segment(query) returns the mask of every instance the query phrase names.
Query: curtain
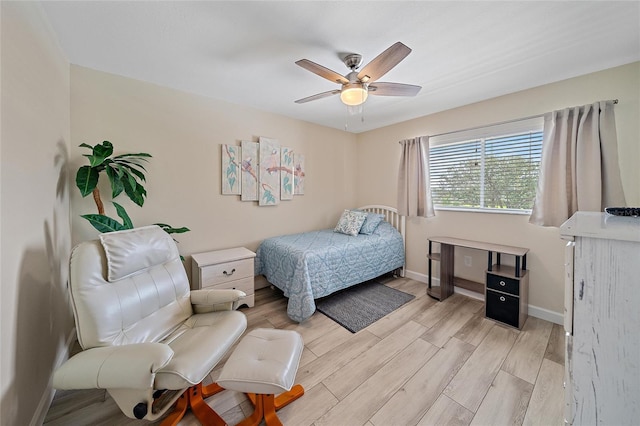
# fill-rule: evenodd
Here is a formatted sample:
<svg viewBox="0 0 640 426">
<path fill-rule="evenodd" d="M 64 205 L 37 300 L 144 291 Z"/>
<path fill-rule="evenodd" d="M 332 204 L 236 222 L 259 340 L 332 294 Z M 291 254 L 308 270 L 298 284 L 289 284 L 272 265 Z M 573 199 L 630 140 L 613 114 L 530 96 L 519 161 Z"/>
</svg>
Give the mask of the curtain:
<svg viewBox="0 0 640 426">
<path fill-rule="evenodd" d="M 529 222 L 537 225 L 558 227 L 576 211 L 603 211 L 604 207 L 625 206 L 625 201 L 618 162 L 617 141 L 613 101 L 606 101 L 552 112 L 545 114 L 542 157 L 536 197 Z"/>
<path fill-rule="evenodd" d="M 429 140 L 428 136 L 422 136 L 417 138 L 402 140 L 400 143 L 402 147 L 402 151 L 398 179 L 398 211 L 400 215 L 409 216 L 430 217 L 435 216 L 430 189 L 428 163 L 429 165 Z"/>
</svg>

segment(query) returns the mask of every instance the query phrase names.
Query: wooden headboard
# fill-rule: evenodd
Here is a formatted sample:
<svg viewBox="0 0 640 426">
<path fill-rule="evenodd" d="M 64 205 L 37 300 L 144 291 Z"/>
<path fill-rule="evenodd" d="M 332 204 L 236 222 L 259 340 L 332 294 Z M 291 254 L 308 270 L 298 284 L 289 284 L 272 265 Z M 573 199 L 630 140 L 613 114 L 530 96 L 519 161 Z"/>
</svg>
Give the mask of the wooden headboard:
<svg viewBox="0 0 640 426">
<path fill-rule="evenodd" d="M 388 222 L 398 230 L 402 236 L 403 240 L 403 247 L 405 251 L 405 263 L 402 268 L 400 274 L 403 278 L 405 274 L 406 258 L 406 247 L 405 216 L 399 215 L 397 209 L 393 207 L 381 205 L 368 205 L 357 208 L 360 210 L 373 213 L 382 214 L 384 215 L 386 221 Z"/>
</svg>

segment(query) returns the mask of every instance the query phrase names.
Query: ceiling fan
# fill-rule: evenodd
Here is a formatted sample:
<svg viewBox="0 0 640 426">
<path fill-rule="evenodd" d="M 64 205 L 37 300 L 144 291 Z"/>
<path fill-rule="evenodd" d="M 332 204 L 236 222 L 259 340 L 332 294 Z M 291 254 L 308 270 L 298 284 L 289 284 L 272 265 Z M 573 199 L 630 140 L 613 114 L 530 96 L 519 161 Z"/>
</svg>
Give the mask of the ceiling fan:
<svg viewBox="0 0 640 426">
<path fill-rule="evenodd" d="M 412 50 L 400 42 L 396 42 L 366 65 L 361 71 L 355 71 L 361 66 L 362 56 L 358 54 L 350 54 L 345 56 L 343 62 L 352 71 L 343 76 L 327 68 L 306 59 L 298 60 L 296 64 L 326 79 L 342 85 L 342 88 L 320 93 L 294 101 L 300 104 L 334 95 L 339 94 L 342 102 L 349 106 L 356 106 L 364 103 L 369 95 L 386 96 L 414 96 L 421 90 L 421 86 L 397 83 L 375 81 L 393 68 L 407 56 Z"/>
</svg>

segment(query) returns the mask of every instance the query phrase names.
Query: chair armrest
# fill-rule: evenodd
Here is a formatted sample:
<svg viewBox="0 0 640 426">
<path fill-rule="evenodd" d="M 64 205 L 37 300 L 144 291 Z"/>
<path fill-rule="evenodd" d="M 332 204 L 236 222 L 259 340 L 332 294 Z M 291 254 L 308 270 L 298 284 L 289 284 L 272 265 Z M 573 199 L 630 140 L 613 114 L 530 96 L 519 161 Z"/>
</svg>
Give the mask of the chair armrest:
<svg viewBox="0 0 640 426">
<path fill-rule="evenodd" d="M 53 373 L 53 387 L 57 389 L 110 389 L 114 388 L 135 389 L 143 389 L 152 388 L 156 372 L 168 364 L 174 354 L 173 350 L 166 344 L 156 343 L 141 343 L 127 345 L 91 348 L 77 354 L 68 360 Z"/>
<path fill-rule="evenodd" d="M 231 289 L 200 289 L 198 290 L 192 290 L 190 294 L 191 298 L 191 302 L 196 313 L 203 313 L 224 310 L 235 310 L 238 306 L 238 302 L 247 296 L 245 293 L 239 290 Z"/>
</svg>

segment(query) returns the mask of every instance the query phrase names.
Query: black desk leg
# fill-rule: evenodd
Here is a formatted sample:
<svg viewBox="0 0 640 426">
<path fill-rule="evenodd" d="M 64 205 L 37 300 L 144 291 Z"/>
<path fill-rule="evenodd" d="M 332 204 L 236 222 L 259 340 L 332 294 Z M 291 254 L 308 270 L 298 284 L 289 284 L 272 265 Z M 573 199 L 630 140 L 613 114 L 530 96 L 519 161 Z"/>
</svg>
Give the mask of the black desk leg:
<svg viewBox="0 0 640 426">
<path fill-rule="evenodd" d="M 428 250 L 428 288 L 431 289 L 432 287 L 432 261 L 431 257 L 432 253 L 432 241 L 429 241 Z"/>
</svg>

